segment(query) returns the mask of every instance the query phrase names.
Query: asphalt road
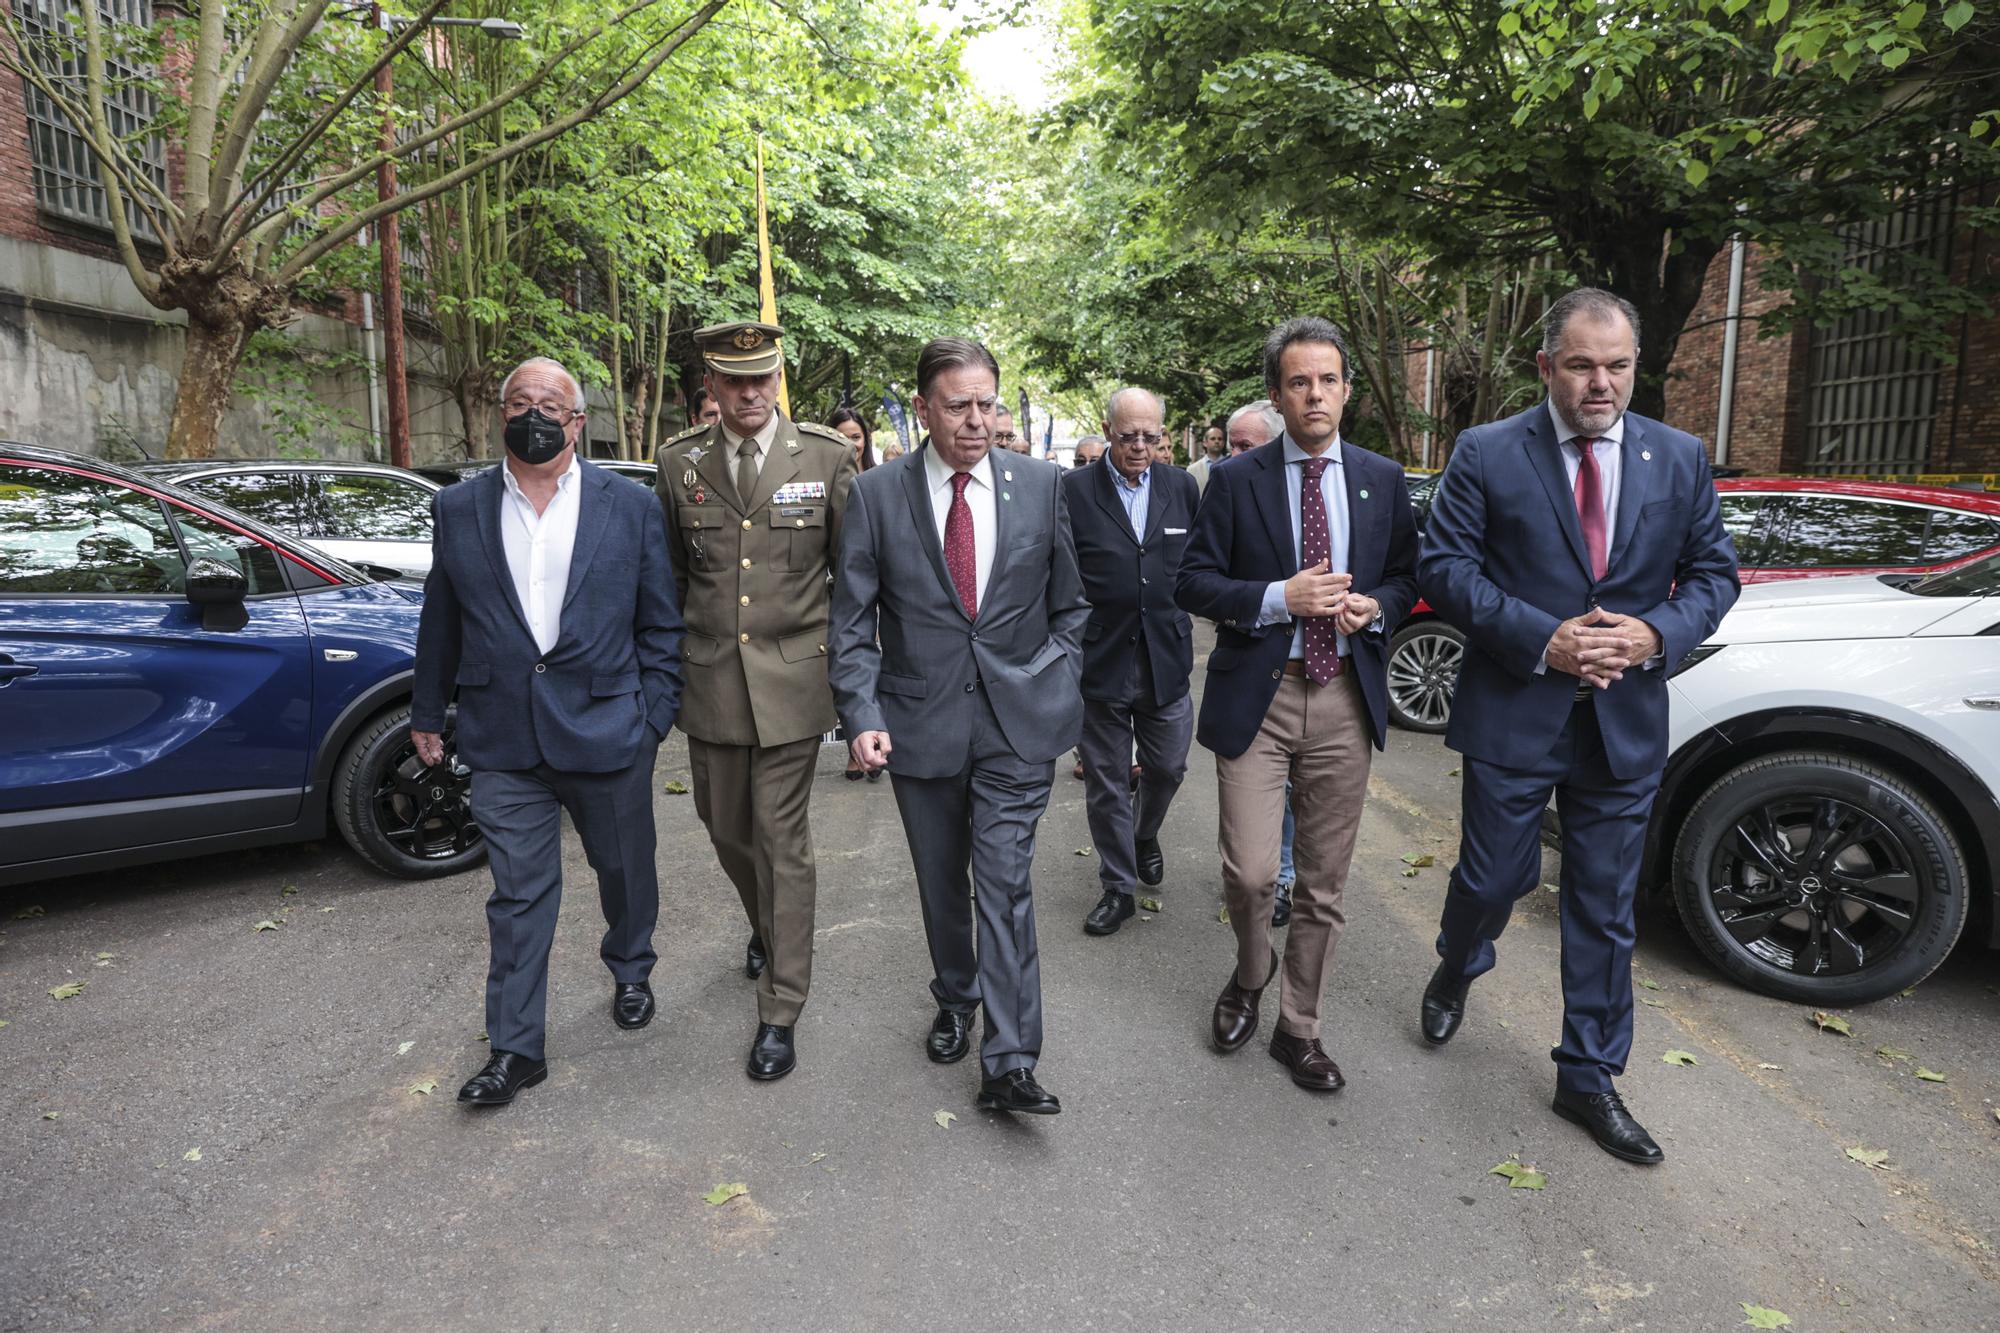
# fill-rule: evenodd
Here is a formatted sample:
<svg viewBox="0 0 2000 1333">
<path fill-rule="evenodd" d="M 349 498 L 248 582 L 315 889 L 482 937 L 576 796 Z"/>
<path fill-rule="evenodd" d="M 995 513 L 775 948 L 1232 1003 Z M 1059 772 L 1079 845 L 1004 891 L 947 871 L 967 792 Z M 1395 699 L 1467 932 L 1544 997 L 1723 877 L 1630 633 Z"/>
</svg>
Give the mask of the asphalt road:
<svg viewBox="0 0 2000 1333">
<path fill-rule="evenodd" d="M 921 1055 L 931 1011 L 923 936 L 890 787 L 843 782 L 828 750 L 813 805 L 821 874 L 818 968 L 792 1077 L 757 1085 L 740 1068 L 755 1022 L 740 913 L 684 795 L 658 797 L 665 902 L 658 937 L 661 1017 L 639 1034 L 613 1028 L 594 895 L 575 840 L 550 992 L 552 1079 L 500 1112 L 467 1113 L 451 1097 L 481 1060 L 485 872 L 414 885 L 381 881 L 333 841 L 0 892 L 0 1329 L 764 1328 L 1719 1329 L 1744 1323 L 1743 1302 L 1784 1312 L 1800 1330 L 2000 1328 L 2000 966 L 1968 948 L 1914 994 L 1851 1012 L 1852 1038 L 1817 1031 L 1804 1009 L 1722 983 L 1664 917 L 1645 920 L 1634 972 L 1645 981 L 1626 1098 L 1669 1154 L 1655 1171 L 1621 1165 L 1548 1111 L 1559 1010 L 1554 895 L 1524 905 L 1448 1050 L 1423 1047 L 1415 1017 L 1455 834 L 1456 760 L 1436 739 L 1399 734 L 1377 762 L 1327 1002 L 1327 1039 L 1350 1084 L 1331 1098 L 1297 1091 L 1257 1042 L 1228 1058 L 1206 1044 L 1209 1009 L 1232 964 L 1229 930 L 1218 922 L 1213 763 L 1199 750 L 1166 836 L 1165 909 L 1103 941 L 1079 929 L 1096 889 L 1079 784 L 1060 771 L 1036 862 L 1048 1038 L 1040 1075 L 1066 1106 L 1056 1119 L 1011 1121 L 973 1110 L 977 1062 L 937 1068 Z M 1489 1169 L 1514 1156 L 1546 1173 L 1544 1190 L 1515 1189 Z M 677 738 L 662 754 L 661 781 L 686 775 Z M 702 1195 L 730 1182 L 748 1193 L 716 1207 Z M 1849 1147 L 1887 1152 L 1881 1170 L 1850 1159 Z M 1437 856 L 1410 878 L 1399 857 Z"/>
</svg>

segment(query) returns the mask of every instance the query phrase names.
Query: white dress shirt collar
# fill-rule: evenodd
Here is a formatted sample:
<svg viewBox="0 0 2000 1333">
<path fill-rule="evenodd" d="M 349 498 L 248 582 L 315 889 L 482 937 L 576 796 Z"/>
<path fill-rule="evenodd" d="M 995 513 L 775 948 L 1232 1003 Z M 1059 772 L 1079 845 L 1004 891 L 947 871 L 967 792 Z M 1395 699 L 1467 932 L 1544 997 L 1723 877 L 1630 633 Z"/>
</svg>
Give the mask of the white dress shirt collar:
<svg viewBox="0 0 2000 1333">
<path fill-rule="evenodd" d="M 929 489 L 934 492 L 949 485 L 955 470 L 941 459 L 935 447 L 931 446 L 923 450 Z M 990 492 L 993 488 L 993 474 L 992 455 L 990 449 L 969 471 L 973 484 L 983 486 Z"/>
</svg>

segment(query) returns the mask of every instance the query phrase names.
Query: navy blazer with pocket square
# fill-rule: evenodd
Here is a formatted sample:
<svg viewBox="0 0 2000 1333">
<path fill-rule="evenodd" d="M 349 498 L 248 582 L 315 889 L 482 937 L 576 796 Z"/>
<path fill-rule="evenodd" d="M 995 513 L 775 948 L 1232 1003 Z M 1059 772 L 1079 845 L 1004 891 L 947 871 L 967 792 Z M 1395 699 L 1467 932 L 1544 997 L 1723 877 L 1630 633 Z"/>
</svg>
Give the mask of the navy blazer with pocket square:
<svg viewBox="0 0 2000 1333">
<path fill-rule="evenodd" d="M 1193 476 L 1171 464 L 1153 463 L 1148 470 L 1146 523 L 1143 535 L 1136 534 L 1116 488 L 1121 479 L 1107 456 L 1096 463 L 1064 474 L 1062 481 L 1080 571 L 1091 612 L 1084 633 L 1084 658 L 1081 688 L 1084 699 L 1125 704 L 1137 653 L 1146 652 L 1156 706 L 1165 707 L 1188 694 L 1193 663 L 1191 621 L 1175 602 L 1175 581 L 1201 495 Z"/>
</svg>

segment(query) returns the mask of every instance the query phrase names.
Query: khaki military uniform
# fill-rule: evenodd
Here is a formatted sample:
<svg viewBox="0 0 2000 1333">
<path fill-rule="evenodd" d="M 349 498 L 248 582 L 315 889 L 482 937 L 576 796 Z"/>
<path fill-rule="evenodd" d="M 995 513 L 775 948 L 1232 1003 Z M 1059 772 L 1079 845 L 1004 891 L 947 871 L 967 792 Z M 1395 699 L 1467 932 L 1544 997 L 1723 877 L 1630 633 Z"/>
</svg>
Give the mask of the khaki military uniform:
<svg viewBox="0 0 2000 1333">
<path fill-rule="evenodd" d="M 817 885 L 807 807 L 821 738 L 836 722 L 827 673 L 830 584 L 848 492 L 856 472 L 851 448 L 836 432 L 780 418 L 751 495 L 739 498 L 734 480 L 738 463 L 721 424 L 693 429 L 669 441 L 659 449 L 657 490 L 664 508 L 686 633 L 681 650 L 686 680 L 679 725 L 688 738 L 695 805 L 770 961 L 758 984 L 760 1022 L 789 1027 L 795 1023 L 809 988 Z"/>
</svg>

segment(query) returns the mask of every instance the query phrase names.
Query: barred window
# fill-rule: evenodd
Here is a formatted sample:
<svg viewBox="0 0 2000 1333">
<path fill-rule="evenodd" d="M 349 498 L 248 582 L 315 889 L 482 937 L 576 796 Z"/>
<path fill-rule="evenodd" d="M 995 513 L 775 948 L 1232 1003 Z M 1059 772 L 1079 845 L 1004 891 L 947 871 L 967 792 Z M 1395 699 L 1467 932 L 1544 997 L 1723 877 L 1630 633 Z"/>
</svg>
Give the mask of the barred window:
<svg viewBox="0 0 2000 1333">
<path fill-rule="evenodd" d="M 69 221 L 109 229 L 112 225 L 106 193 L 99 180 L 95 156 L 82 133 L 40 90 L 23 81 L 36 200 L 43 210 Z M 158 132 L 134 137 L 158 120 L 158 98 L 143 84 L 153 71 L 121 58 L 118 41 L 107 42 L 104 107 L 110 131 L 123 142 L 132 161 L 164 191 L 167 183 L 164 143 Z M 15 9 L 32 50 L 25 53 L 80 102 L 86 85 L 81 24 L 71 18 L 71 0 L 27 0 Z M 107 25 L 144 30 L 153 22 L 152 0 L 84 0 L 96 3 Z M 127 199 L 127 221 L 135 237 L 159 239 L 135 201 Z"/>
</svg>

